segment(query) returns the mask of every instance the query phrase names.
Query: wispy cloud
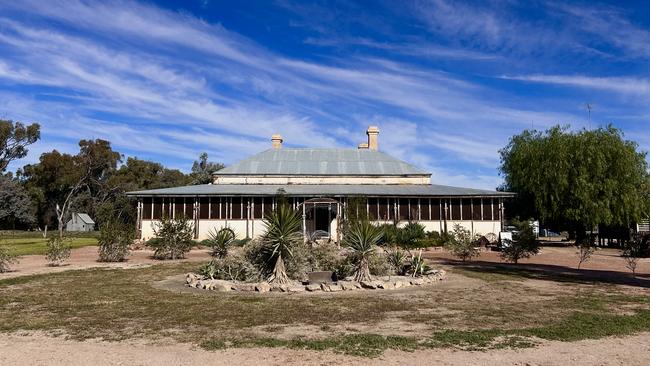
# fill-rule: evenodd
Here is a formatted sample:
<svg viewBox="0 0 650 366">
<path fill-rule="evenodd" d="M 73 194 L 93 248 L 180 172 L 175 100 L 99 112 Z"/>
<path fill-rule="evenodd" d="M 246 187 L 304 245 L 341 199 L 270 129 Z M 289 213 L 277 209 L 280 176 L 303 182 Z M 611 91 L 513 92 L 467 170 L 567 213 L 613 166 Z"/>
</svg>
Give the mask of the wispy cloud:
<svg viewBox="0 0 650 366">
<path fill-rule="evenodd" d="M 645 78 L 631 77 L 600 77 L 561 75 L 527 75 L 525 76 L 503 76 L 502 78 L 506 79 L 551 84 L 565 85 L 583 88 L 601 90 L 612 91 L 621 93 L 642 95 L 650 97 L 650 80 Z"/>
</svg>

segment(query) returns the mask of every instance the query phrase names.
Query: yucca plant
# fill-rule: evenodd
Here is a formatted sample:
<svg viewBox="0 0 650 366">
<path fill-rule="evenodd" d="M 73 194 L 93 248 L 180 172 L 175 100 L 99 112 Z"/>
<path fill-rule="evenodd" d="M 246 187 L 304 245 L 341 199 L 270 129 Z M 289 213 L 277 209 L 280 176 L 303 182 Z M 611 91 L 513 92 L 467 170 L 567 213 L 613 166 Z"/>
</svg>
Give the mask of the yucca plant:
<svg viewBox="0 0 650 366">
<path fill-rule="evenodd" d="M 386 259 L 390 265 L 394 270 L 397 274 L 401 274 L 403 271 L 404 263 L 407 257 L 407 253 L 397 247 L 393 247 L 393 248 L 389 250 L 385 250 L 386 254 Z"/>
<path fill-rule="evenodd" d="M 410 269 L 412 277 L 416 277 L 421 276 L 425 273 L 430 269 L 426 262 L 422 256 L 422 251 L 420 250 L 417 255 L 411 255 L 411 264 Z"/>
<path fill-rule="evenodd" d="M 265 248 L 269 251 L 268 264 L 274 266 L 267 281 L 272 284 L 286 284 L 290 282 L 289 278 L 286 272 L 284 258 L 292 257 L 292 248 L 301 243 L 304 239 L 301 230 L 302 219 L 300 213 L 292 209 L 287 205 L 279 205 L 278 208 L 267 215 L 264 220 L 267 230 L 262 239 Z"/>
<path fill-rule="evenodd" d="M 209 232 L 208 239 L 204 242 L 212 248 L 212 256 L 219 258 L 225 258 L 227 255 L 230 248 L 234 241 L 236 236 L 234 231 L 229 228 L 225 227 L 218 230 L 215 229 Z"/>
<path fill-rule="evenodd" d="M 359 282 L 371 280 L 369 265 L 370 257 L 375 253 L 375 249 L 382 239 L 383 235 L 382 229 L 365 220 L 352 223 L 349 227 L 344 236 L 344 242 L 347 247 L 352 250 L 351 255 L 355 265 L 354 280 Z"/>
</svg>

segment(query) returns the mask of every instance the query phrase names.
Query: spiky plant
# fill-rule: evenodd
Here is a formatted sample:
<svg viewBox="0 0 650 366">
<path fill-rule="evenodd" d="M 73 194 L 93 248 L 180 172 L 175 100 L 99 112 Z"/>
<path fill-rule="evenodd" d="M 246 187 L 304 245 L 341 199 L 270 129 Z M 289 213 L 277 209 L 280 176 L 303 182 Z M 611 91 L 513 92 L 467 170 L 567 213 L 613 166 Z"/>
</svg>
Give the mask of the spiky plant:
<svg viewBox="0 0 650 366">
<path fill-rule="evenodd" d="M 301 231 L 302 218 L 299 212 L 292 209 L 287 205 L 279 205 L 277 209 L 266 216 L 264 220 L 267 230 L 262 239 L 265 247 L 270 253 L 268 258 L 269 264 L 274 267 L 267 281 L 272 284 L 286 284 L 290 282 L 285 266 L 284 259 L 292 256 L 292 248 L 304 241 Z"/>
<path fill-rule="evenodd" d="M 212 248 L 212 255 L 218 258 L 225 258 L 236 236 L 234 231 L 230 228 L 224 227 L 217 231 L 216 228 L 208 233 L 208 238 L 205 243 Z"/>
<path fill-rule="evenodd" d="M 349 227 L 344 236 L 344 242 L 347 247 L 352 250 L 351 254 L 355 264 L 354 280 L 359 282 L 371 280 L 369 265 L 370 257 L 375 253 L 375 249 L 382 239 L 383 233 L 382 229 L 365 220 L 352 223 Z"/>
</svg>

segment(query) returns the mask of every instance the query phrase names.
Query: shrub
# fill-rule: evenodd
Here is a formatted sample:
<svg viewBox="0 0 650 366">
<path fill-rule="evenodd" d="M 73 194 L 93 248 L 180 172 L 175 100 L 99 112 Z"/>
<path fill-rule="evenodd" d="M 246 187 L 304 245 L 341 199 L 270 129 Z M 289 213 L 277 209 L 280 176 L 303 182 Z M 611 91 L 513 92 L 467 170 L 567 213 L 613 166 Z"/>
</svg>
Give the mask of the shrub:
<svg viewBox="0 0 650 366">
<path fill-rule="evenodd" d="M 16 256 L 11 253 L 8 248 L 4 246 L 0 246 L 0 273 L 3 273 L 9 271 L 9 265 L 17 263 L 17 259 Z"/>
<path fill-rule="evenodd" d="M 639 258 L 648 256 L 648 250 L 650 239 L 650 235 L 643 236 L 638 234 L 635 235 L 624 245 L 622 254 L 626 262 L 626 267 L 632 272 L 632 276 L 636 278 L 636 270 Z"/>
<path fill-rule="evenodd" d="M 466 229 L 460 224 L 456 224 L 453 229 L 451 237 L 446 246 L 450 250 L 452 254 L 458 257 L 463 261 L 470 260 L 474 257 L 476 257 L 480 254 L 475 244 L 477 238 L 472 236 L 470 231 Z"/>
<path fill-rule="evenodd" d="M 171 219 L 164 216 L 159 223 L 155 224 L 153 229 L 157 239 L 147 241 L 147 246 L 151 247 L 154 251 L 154 257 L 157 259 L 173 259 L 184 258 L 185 254 L 190 251 L 195 244 L 193 240 L 193 225 L 184 217 L 177 219 Z"/>
<path fill-rule="evenodd" d="M 529 258 L 530 256 L 538 254 L 540 249 L 532 227 L 529 222 L 525 221 L 514 220 L 513 223 L 517 230 L 512 241 L 509 241 L 502 246 L 501 255 L 502 259 L 516 264 L 521 258 Z"/>
<path fill-rule="evenodd" d="M 334 245 L 326 242 L 325 244 L 315 245 L 309 248 L 308 247 L 307 260 L 310 271 L 336 271 L 339 263 L 342 259 L 339 253 L 339 249 Z"/>
<path fill-rule="evenodd" d="M 395 272 L 392 267 L 389 263 L 385 255 L 375 252 L 369 257 L 369 270 L 371 275 L 380 276 L 390 275 L 395 274 Z"/>
<path fill-rule="evenodd" d="M 62 238 L 59 236 L 53 236 L 48 238 L 46 244 L 46 258 L 51 266 L 58 266 L 64 262 L 70 257 L 71 253 L 71 246 L 67 238 Z"/>
<path fill-rule="evenodd" d="M 120 262 L 125 260 L 129 253 L 129 248 L 133 241 L 134 233 L 127 225 L 118 223 L 106 222 L 100 229 L 98 244 L 99 261 L 104 262 Z"/>
<path fill-rule="evenodd" d="M 368 221 L 364 220 L 351 223 L 344 234 L 344 243 L 352 252 L 349 257 L 354 261 L 355 267 L 354 279 L 359 282 L 364 281 L 369 281 L 371 278 L 370 265 L 370 261 L 374 256 L 376 247 L 383 237 L 383 233 L 381 228 L 372 224 Z"/>
<path fill-rule="evenodd" d="M 387 261 L 392 268 L 396 272 L 394 273 L 400 274 L 404 273 L 404 267 L 407 257 L 407 253 L 397 247 L 395 247 L 386 251 L 386 257 Z"/>
<path fill-rule="evenodd" d="M 418 223 L 410 222 L 399 230 L 399 239 L 397 244 L 401 246 L 406 249 L 417 248 L 421 240 L 425 238 L 425 231 L 424 226 Z"/>
<path fill-rule="evenodd" d="M 232 255 L 227 257 L 214 259 L 199 269 L 199 273 L 204 276 L 214 279 L 219 279 L 231 281 L 235 281 L 256 282 L 260 280 L 260 274 L 256 267 L 242 255 Z"/>
<path fill-rule="evenodd" d="M 224 227 L 217 231 L 216 228 L 208 233 L 208 238 L 201 243 L 212 248 L 212 256 L 220 258 L 225 258 L 236 236 L 234 231 L 230 228 Z"/>
<path fill-rule="evenodd" d="M 421 276 L 431 268 L 427 264 L 424 258 L 422 258 L 422 251 L 418 251 L 420 252 L 416 255 L 412 255 L 411 257 L 409 269 L 412 277 L 417 277 Z"/>
</svg>

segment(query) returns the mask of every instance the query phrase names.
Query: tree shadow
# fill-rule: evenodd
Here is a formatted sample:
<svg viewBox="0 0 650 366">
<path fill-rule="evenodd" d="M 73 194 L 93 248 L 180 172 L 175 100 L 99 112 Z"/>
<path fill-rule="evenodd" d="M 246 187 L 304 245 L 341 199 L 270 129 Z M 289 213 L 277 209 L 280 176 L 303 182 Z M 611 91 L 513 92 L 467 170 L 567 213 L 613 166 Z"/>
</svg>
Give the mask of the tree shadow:
<svg viewBox="0 0 650 366">
<path fill-rule="evenodd" d="M 610 271 L 612 270 L 577 269 L 565 266 L 545 264 L 532 264 L 528 263 L 520 264 L 498 263 L 477 260 L 468 262 L 452 259 L 436 258 L 436 262 L 447 265 L 456 266 L 464 270 L 479 273 L 493 273 L 523 278 L 585 284 L 593 284 L 594 282 L 650 288 L 650 274 L 637 274 L 636 278 L 632 277 L 631 272 Z"/>
</svg>

